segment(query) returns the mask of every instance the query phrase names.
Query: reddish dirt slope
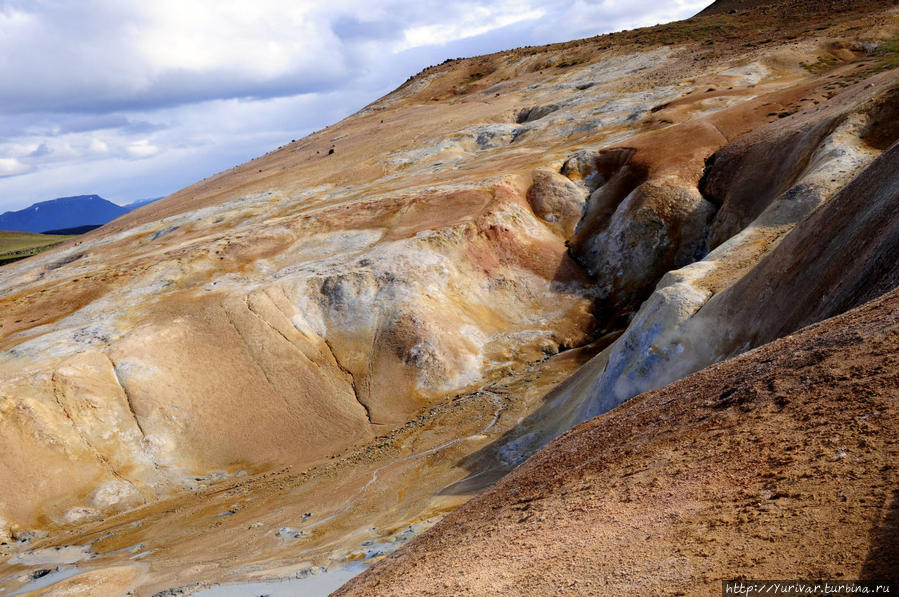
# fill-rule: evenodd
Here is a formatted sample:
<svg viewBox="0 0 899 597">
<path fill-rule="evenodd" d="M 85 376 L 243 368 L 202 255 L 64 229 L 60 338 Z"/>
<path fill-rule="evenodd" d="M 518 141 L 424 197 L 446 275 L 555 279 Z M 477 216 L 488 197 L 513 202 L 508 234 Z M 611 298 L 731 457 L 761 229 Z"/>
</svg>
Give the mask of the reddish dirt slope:
<svg viewBox="0 0 899 597">
<path fill-rule="evenodd" d="M 896 578 L 899 555 L 896 526 L 899 515 L 899 422 L 899 291 L 894 291 L 859 308 L 634 399 L 614 411 L 577 426 L 513 472 L 492 489 L 441 522 L 428 533 L 345 586 L 341 595 L 503 594 L 527 595 L 576 594 L 716 594 L 723 578 Z"/>
</svg>

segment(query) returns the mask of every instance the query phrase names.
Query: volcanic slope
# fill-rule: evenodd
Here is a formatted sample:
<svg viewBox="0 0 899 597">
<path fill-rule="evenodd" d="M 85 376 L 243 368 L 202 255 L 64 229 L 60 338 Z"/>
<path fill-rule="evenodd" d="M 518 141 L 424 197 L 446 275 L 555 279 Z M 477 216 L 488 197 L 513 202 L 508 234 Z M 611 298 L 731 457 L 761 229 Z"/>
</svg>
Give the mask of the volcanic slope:
<svg viewBox="0 0 899 597">
<path fill-rule="evenodd" d="M 332 127 L 136 210 L 59 248 L 0 269 L 0 575 L 0 587 L 17 591 L 51 562 L 81 574 L 68 580 L 147 594 L 179 587 L 302 575 L 361 559 L 374 561 L 496 481 L 572 425 L 614 408 L 630 398 L 875 298 L 898 283 L 899 123 L 899 17 L 895 1 L 822 3 L 801 1 L 722 11 L 669 25 L 460 60 L 427 69 L 394 92 Z"/>
<path fill-rule="evenodd" d="M 416 541 L 348 583 L 338 595 L 509 595 L 716 594 L 723 579 L 897 579 L 899 488 L 899 290 L 882 298 L 632 400 L 613 411 L 579 425 L 542 450 L 490 490 L 451 514 Z"/>
</svg>

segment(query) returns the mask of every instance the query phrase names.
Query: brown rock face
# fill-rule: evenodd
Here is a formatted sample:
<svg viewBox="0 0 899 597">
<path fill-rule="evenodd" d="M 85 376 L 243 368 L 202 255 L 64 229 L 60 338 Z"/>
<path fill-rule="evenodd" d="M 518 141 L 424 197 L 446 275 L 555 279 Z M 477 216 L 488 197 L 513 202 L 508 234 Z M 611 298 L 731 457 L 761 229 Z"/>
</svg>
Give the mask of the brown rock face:
<svg viewBox="0 0 899 597">
<path fill-rule="evenodd" d="M 793 117 L 778 123 L 777 127 L 770 125 L 745 136 L 710 156 L 700 189 L 707 198 L 721 207 L 709 232 L 708 245 L 712 250 L 744 228 L 761 215 L 774 199 L 791 191 L 791 201 L 801 203 L 805 196 L 821 195 L 829 180 L 802 184 L 803 175 L 814 168 L 815 154 L 839 126 L 855 118 L 864 121 L 863 128 L 856 133 L 861 143 L 884 150 L 899 138 L 899 132 L 885 123 L 887 113 L 899 106 L 898 90 L 894 87 L 887 92 L 859 100 L 859 93 L 843 95 L 823 108 L 818 108 L 813 115 Z M 839 170 L 833 173 L 838 176 L 844 173 Z M 832 151 L 842 151 L 838 146 Z"/>
<path fill-rule="evenodd" d="M 761 345 L 800 328 L 857 306 L 899 285 L 899 265 L 894 258 L 899 252 L 899 151 L 899 143 L 878 158 L 825 204 L 811 213 L 755 268 L 738 282 L 709 301 L 707 314 L 700 312 L 699 316 L 707 321 L 729 321 L 734 338 L 749 337 L 752 346 Z M 739 318 L 728 318 L 728 313 L 740 312 Z M 740 325 L 750 328 L 741 334 Z"/>
<path fill-rule="evenodd" d="M 501 484 L 347 589 L 367 593 L 595 593 L 688 591 L 728 575 L 777 577 L 876 574 L 887 557 L 874 554 L 895 458 L 895 287 L 899 281 L 899 146 L 895 1 L 719 3 L 704 16 L 659 27 L 460 60 L 427 69 L 392 93 L 332 127 L 181 191 L 41 255 L 0 268 L 0 592 L 22 590 L 40 567 L 77 565 L 80 572 L 54 589 L 149 595 L 170 589 L 308 575 L 349 562 L 378 560 L 514 470 Z M 532 458 L 527 459 L 571 426 L 600 414 Z M 803 528 L 813 538 L 803 551 L 789 551 Z"/>
<path fill-rule="evenodd" d="M 379 563 L 341 589 L 337 595 L 621 594 L 626 593 L 707 595 L 721 590 L 721 579 L 791 577 L 894 578 L 897 541 L 892 529 L 897 513 L 895 461 L 899 455 L 898 407 L 899 291 L 881 299 L 631 401 L 612 412 L 575 427 L 486 492 L 451 515 L 405 549 Z"/>
<path fill-rule="evenodd" d="M 841 312 L 896 286 L 892 255 L 896 252 L 897 184 L 894 147 L 870 162 L 877 153 L 863 137 L 872 108 L 893 94 L 892 87 L 873 93 L 859 85 L 846 93 L 834 107 L 836 114 L 822 112 L 832 130 L 811 147 L 795 144 L 800 137 L 770 123 L 718 151 L 706 172 L 707 187 L 715 187 L 724 178 L 736 189 L 711 221 L 709 238 L 742 209 L 757 211 L 756 196 L 743 189 L 752 189 L 754 179 L 764 188 L 772 179 L 764 165 L 787 162 L 803 153 L 801 173 L 779 183 L 781 194 L 766 201 L 763 211 L 741 230 L 697 262 L 664 275 L 620 339 L 580 375 L 594 379 L 582 413 L 583 419 L 603 413 L 636 394 L 667 384 L 701 368 Z M 818 115 L 815 111 L 797 116 L 792 126 L 805 129 Z M 761 169 L 745 158 L 779 152 L 782 158 L 761 160 Z"/>
<path fill-rule="evenodd" d="M 585 190 L 577 185 L 568 178 L 550 170 L 537 170 L 534 175 L 534 181 L 527 194 L 528 201 L 535 215 L 547 222 L 560 236 L 567 238 L 572 235 L 582 218 L 585 206 L 586 194 Z"/>
<path fill-rule="evenodd" d="M 584 229 L 571 242 L 572 253 L 598 281 L 604 308 L 615 310 L 632 308 L 650 293 L 655 283 L 664 273 L 695 261 L 704 249 L 706 228 L 715 212 L 715 206 L 704 199 L 695 187 L 683 186 L 676 178 L 659 178 L 641 183 L 617 203 L 613 196 L 620 194 L 619 180 L 611 180 L 612 187 L 605 192 L 606 184 L 591 195 L 590 219 L 585 221 Z"/>
</svg>

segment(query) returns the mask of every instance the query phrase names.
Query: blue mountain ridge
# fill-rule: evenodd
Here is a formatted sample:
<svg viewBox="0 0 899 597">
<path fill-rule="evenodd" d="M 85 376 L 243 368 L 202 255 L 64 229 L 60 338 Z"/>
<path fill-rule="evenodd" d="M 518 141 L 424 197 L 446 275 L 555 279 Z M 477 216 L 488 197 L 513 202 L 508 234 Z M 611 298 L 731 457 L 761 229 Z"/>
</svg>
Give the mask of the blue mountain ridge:
<svg viewBox="0 0 899 597">
<path fill-rule="evenodd" d="M 0 214 L 0 230 L 31 232 L 40 233 L 52 230 L 68 229 L 86 226 L 99 226 L 141 206 L 156 200 L 158 198 L 139 200 L 124 206 L 120 206 L 94 194 L 58 198 L 36 203 L 19 211 L 10 211 Z"/>
</svg>

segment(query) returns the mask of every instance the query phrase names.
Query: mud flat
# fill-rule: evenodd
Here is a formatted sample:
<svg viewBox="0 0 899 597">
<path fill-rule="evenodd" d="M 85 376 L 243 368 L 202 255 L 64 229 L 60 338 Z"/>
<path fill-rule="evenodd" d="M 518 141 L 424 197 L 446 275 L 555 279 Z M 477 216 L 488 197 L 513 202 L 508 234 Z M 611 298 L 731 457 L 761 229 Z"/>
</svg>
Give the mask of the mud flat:
<svg viewBox="0 0 899 597">
<path fill-rule="evenodd" d="M 355 564 L 334 569 L 311 575 L 305 578 L 270 582 L 249 583 L 232 585 L 223 585 L 201 590 L 191 594 L 200 597 L 245 597 L 252 594 L 264 594 L 273 597 L 293 597 L 297 596 L 324 597 L 336 590 L 355 576 L 363 572 L 365 568 L 360 564 Z"/>
</svg>

